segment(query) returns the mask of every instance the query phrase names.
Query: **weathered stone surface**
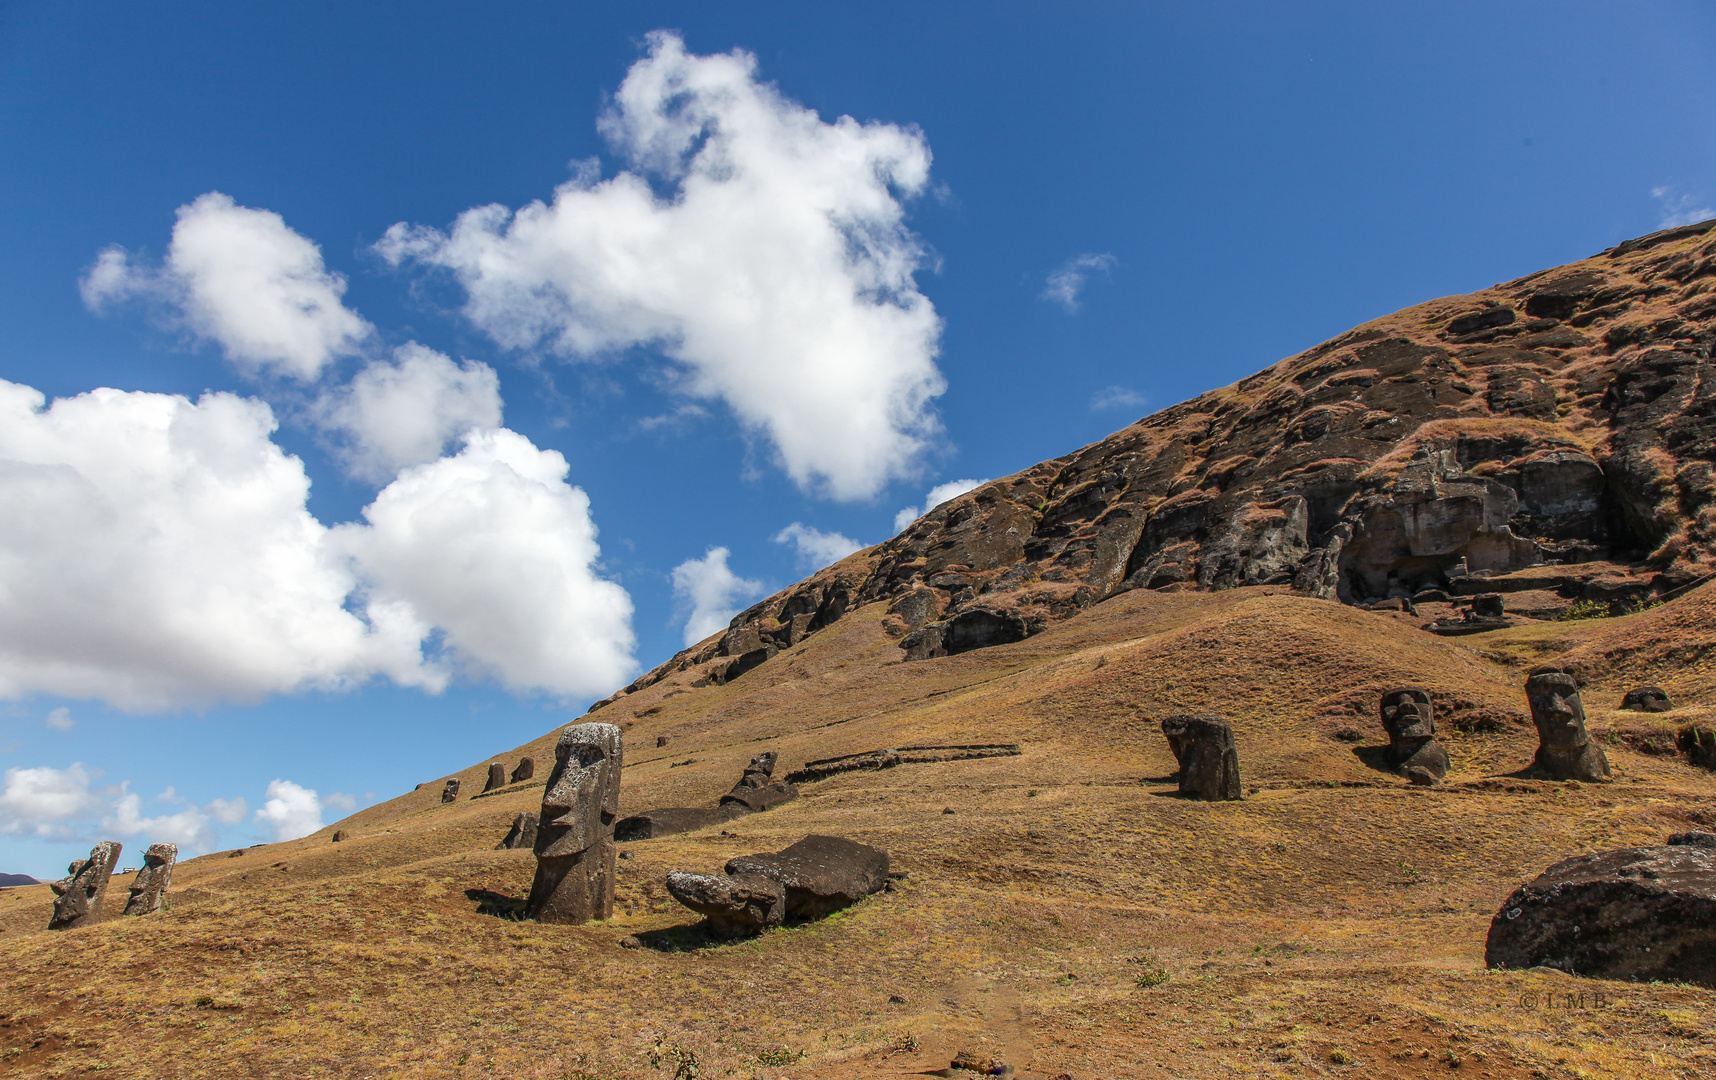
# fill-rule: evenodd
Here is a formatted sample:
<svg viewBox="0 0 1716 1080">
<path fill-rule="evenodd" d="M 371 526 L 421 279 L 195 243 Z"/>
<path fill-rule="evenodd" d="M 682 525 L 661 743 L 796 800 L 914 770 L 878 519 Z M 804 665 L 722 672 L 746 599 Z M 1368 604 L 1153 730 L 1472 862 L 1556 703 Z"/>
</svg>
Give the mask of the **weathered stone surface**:
<svg viewBox="0 0 1716 1080">
<path fill-rule="evenodd" d="M 534 759 L 530 756 L 523 756 L 510 775 L 510 783 L 518 783 L 532 779 L 534 775 Z"/>
<path fill-rule="evenodd" d="M 1682 728 L 1677 733 L 1676 741 L 1678 750 L 1686 757 L 1689 764 L 1716 771 L 1716 731 L 1707 726 L 1692 724 Z"/>
<path fill-rule="evenodd" d="M 1380 719 L 1389 739 L 1389 745 L 1384 754 L 1385 759 L 1398 773 L 1411 778 L 1414 769 L 1425 771 L 1435 782 L 1445 778 L 1451 764 L 1446 751 L 1435 739 L 1434 709 L 1429 693 L 1422 688 L 1409 686 L 1391 689 L 1383 693 L 1380 700 Z"/>
<path fill-rule="evenodd" d="M 336 830 L 331 837 L 331 842 L 342 842 L 348 838 L 347 832 L 343 830 Z"/>
<path fill-rule="evenodd" d="M 1590 741 L 1585 725 L 1585 715 L 1576 677 L 1553 667 L 1543 667 L 1533 671 L 1527 681 L 1526 692 L 1541 741 L 1530 771 L 1547 779 L 1592 781 L 1606 779 L 1610 774 L 1610 766 L 1600 746 Z"/>
<path fill-rule="evenodd" d="M 795 785 L 784 783 L 773 783 L 759 787 L 739 787 L 721 798 L 720 803 L 725 806 L 739 805 L 752 812 L 760 812 L 772 809 L 798 798 L 799 793 Z"/>
<path fill-rule="evenodd" d="M 846 772 L 890 768 L 903 764 L 932 763 L 1000 756 L 1018 756 L 1022 751 L 1018 744 L 963 744 L 959 745 L 923 745 L 881 749 L 807 762 L 804 767 L 788 774 L 787 781 L 793 784 L 805 783 Z"/>
<path fill-rule="evenodd" d="M 1182 795 L 1207 801 L 1239 800 L 1242 796 L 1237 749 L 1231 725 L 1222 717 L 1211 715 L 1184 715 L 1165 718 L 1162 727 L 1179 764 L 1179 790 Z"/>
<path fill-rule="evenodd" d="M 750 813 L 750 808 L 742 804 L 724 802 L 718 807 L 657 808 L 619 820 L 615 826 L 615 838 L 619 843 L 657 838 L 729 822 Z"/>
<path fill-rule="evenodd" d="M 507 781 L 505 766 L 497 760 L 489 766 L 483 792 L 488 792 L 506 786 Z"/>
<path fill-rule="evenodd" d="M 158 843 L 150 846 L 145 852 L 144 865 L 139 868 L 129 887 L 129 896 L 122 913 L 127 916 L 138 916 L 151 914 L 162 910 L 177 857 L 177 845 L 172 843 Z"/>
<path fill-rule="evenodd" d="M 1667 839 L 1666 843 L 1671 846 L 1691 846 L 1712 849 L 1716 849 L 1716 833 L 1705 831 L 1689 831 L 1673 834 Z"/>
<path fill-rule="evenodd" d="M 1486 945 L 1486 964 L 1493 968 L 1551 967 L 1579 975 L 1639 981 L 1683 981 L 1716 986 L 1716 850 L 1693 844 L 1672 844 L 1583 855 L 1556 863 L 1540 876 L 1512 893 L 1492 920 Z"/>
<path fill-rule="evenodd" d="M 528 848 L 534 849 L 538 824 L 538 815 L 534 812 L 525 811 L 516 815 L 509 831 L 497 846 L 496 850 L 506 850 Z"/>
<path fill-rule="evenodd" d="M 1620 707 L 1626 710 L 1649 712 L 1670 712 L 1674 706 L 1667 692 L 1656 686 L 1641 686 L 1630 691 L 1625 695 Z"/>
<path fill-rule="evenodd" d="M 606 723 L 573 724 L 563 729 L 556 746 L 556 762 L 544 791 L 534 849 L 539 864 L 526 907 L 526 916 L 542 922 L 575 924 L 611 916 L 613 903 L 615 848 L 612 833 L 617 810 L 623 763 L 623 742 L 620 728 Z"/>
<path fill-rule="evenodd" d="M 744 771 L 732 790 L 736 792 L 746 788 L 760 788 L 770 784 L 778 756 L 775 751 L 767 751 L 754 757 Z"/>
<path fill-rule="evenodd" d="M 1472 611 L 1475 616 L 1483 618 L 1502 618 L 1505 614 L 1505 606 L 1502 594 L 1495 592 L 1487 592 L 1474 595 L 1472 599 Z"/>
<path fill-rule="evenodd" d="M 711 932 L 720 937 L 742 937 L 782 924 L 786 913 L 788 891 L 782 884 L 767 877 L 753 874 L 702 874 L 674 870 L 667 875 L 666 886 L 670 894 L 684 906 L 707 916 Z"/>
<path fill-rule="evenodd" d="M 68 876 L 49 885 L 56 898 L 48 929 L 67 929 L 101 922 L 103 901 L 122 848 L 118 841 L 102 841 L 95 845 L 87 859 L 75 861 L 68 868 Z"/>
<path fill-rule="evenodd" d="M 441 802 L 445 804 L 456 801 L 458 797 L 461 785 L 461 781 L 457 778 L 453 778 L 446 781 L 441 798 Z"/>
</svg>

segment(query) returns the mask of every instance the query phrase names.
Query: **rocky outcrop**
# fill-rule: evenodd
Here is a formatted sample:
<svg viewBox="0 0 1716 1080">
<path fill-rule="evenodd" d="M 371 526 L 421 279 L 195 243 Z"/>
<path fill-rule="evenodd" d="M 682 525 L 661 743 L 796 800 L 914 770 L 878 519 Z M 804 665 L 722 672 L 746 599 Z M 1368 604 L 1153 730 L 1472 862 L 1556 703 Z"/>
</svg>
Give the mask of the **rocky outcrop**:
<svg viewBox="0 0 1716 1080">
<path fill-rule="evenodd" d="M 853 555 L 739 614 L 725 633 L 687 650 L 596 707 L 683 670 L 705 685 L 731 682 L 864 604 L 883 603 L 907 659 L 930 659 L 1019 640 L 1123 591 L 1278 586 L 1354 604 L 1431 593 L 1471 596 L 1487 578 L 1542 565 L 1617 560 L 1645 566 L 1647 576 L 1627 587 L 1662 593 L 1716 557 L 1716 221 L 1631 240 L 1593 258 L 1473 294 L 1431 301 L 1359 327 L 1224 388 L 1159 412 L 1089 447 L 990 483 L 930 510 L 892 540 Z"/>
<path fill-rule="evenodd" d="M 1512 893 L 1492 920 L 1486 945 L 1487 966 L 1514 969 L 1545 966 L 1580 975 L 1639 981 L 1677 981 L 1716 984 L 1716 851 L 1682 835 L 1669 844 L 1585 855 L 1561 861 Z"/>
</svg>

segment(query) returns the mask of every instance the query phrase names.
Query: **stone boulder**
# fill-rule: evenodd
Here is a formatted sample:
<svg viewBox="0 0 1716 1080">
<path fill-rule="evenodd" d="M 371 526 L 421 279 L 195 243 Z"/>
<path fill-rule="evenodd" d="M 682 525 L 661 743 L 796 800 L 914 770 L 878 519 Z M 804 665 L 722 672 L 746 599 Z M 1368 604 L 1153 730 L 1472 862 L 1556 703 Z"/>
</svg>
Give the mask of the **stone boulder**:
<svg viewBox="0 0 1716 1080">
<path fill-rule="evenodd" d="M 1658 687 L 1648 685 L 1635 688 L 1625 695 L 1620 708 L 1627 710 L 1656 713 L 1671 711 L 1674 706 L 1667 692 Z"/>
<path fill-rule="evenodd" d="M 725 937 L 751 933 L 789 918 L 812 918 L 835 911 L 883 889 L 890 877 L 887 851 L 844 838 L 811 834 L 779 852 L 741 856 L 728 861 L 723 875 L 707 875 L 676 871 L 668 876 L 668 889 L 680 902 L 709 917 L 712 931 Z"/>
<path fill-rule="evenodd" d="M 724 803 L 717 807 L 689 807 L 653 809 L 618 820 L 615 827 L 615 842 L 628 842 L 658 838 L 729 822 L 750 812 L 749 808 L 740 803 Z"/>
<path fill-rule="evenodd" d="M 1515 969 L 1545 966 L 1579 975 L 1636 981 L 1682 981 L 1716 986 L 1716 850 L 1696 844 L 1682 843 L 1595 853 L 1562 860 L 1511 894 L 1491 921 L 1485 956 L 1488 967 Z"/>
<path fill-rule="evenodd" d="M 124 916 L 141 916 L 161 911 L 170 884 L 178 849 L 174 843 L 158 843 L 150 846 L 145 854 L 144 866 L 140 868 L 130 884 L 128 900 L 123 910 Z"/>
<path fill-rule="evenodd" d="M 509 850 L 525 848 L 534 848 L 538 825 L 538 813 L 525 811 L 516 815 L 509 831 L 497 846 L 495 850 Z"/>
<path fill-rule="evenodd" d="M 530 756 L 524 756 L 510 775 L 510 783 L 518 783 L 532 779 L 534 775 L 534 759 Z"/>
<path fill-rule="evenodd" d="M 87 859 L 73 862 L 68 868 L 68 876 L 50 884 L 50 889 L 56 896 L 48 929 L 68 929 L 100 922 L 103 916 L 103 902 L 122 848 L 118 841 L 102 841 L 95 845 Z"/>
<path fill-rule="evenodd" d="M 507 785 L 506 770 L 502 762 L 496 761 L 489 766 L 483 792 L 486 793 Z"/>
<path fill-rule="evenodd" d="M 1692 724 L 1679 729 L 1676 736 L 1677 748 L 1686 758 L 1689 764 L 1716 772 L 1716 731 L 1707 726 Z"/>
<path fill-rule="evenodd" d="M 1505 614 L 1504 596 L 1496 591 L 1476 594 L 1472 599 L 1472 611 L 1475 617 L 1482 618 L 1502 618 Z"/>
</svg>

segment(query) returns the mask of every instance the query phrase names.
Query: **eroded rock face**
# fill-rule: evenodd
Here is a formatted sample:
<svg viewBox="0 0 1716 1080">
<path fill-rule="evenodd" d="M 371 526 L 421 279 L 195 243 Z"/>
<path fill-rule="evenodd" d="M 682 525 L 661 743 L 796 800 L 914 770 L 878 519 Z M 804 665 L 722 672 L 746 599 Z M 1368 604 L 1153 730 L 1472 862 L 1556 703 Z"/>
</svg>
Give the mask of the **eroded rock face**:
<svg viewBox="0 0 1716 1080">
<path fill-rule="evenodd" d="M 524 756 L 510 775 L 510 783 L 518 783 L 532 779 L 534 775 L 534 759 L 530 756 Z"/>
<path fill-rule="evenodd" d="M 151 914 L 161 910 L 170 885 L 178 848 L 174 843 L 158 843 L 150 846 L 145 853 L 144 864 L 138 871 L 130 885 L 128 899 L 122 913 L 127 916 L 138 916 Z"/>
<path fill-rule="evenodd" d="M 739 614 L 722 636 L 684 651 L 616 696 L 694 668 L 708 684 L 767 669 L 770 658 L 865 603 L 885 603 L 888 627 L 911 659 L 928 659 L 1017 640 L 1127 589 L 1217 589 L 1272 584 L 1357 605 L 1433 592 L 1469 596 L 1460 583 L 1544 563 L 1642 559 L 1669 577 L 1716 556 L 1716 407 L 1716 287 L 1716 231 L 1704 223 L 1631 241 L 1590 259 L 1467 296 L 1435 300 L 1368 323 L 1236 383 L 1151 415 L 1098 443 L 990 483 L 933 509 L 888 542 L 853 555 Z M 1444 632 L 1473 632 L 1487 627 L 1468 621 Z"/>
<path fill-rule="evenodd" d="M 1657 713 L 1671 711 L 1674 706 L 1667 692 L 1657 686 L 1642 686 L 1629 691 L 1624 697 L 1620 707 L 1626 710 Z"/>
<path fill-rule="evenodd" d="M 496 850 L 507 850 L 527 848 L 534 849 L 538 824 L 538 814 L 526 811 L 516 815 L 509 831 L 497 846 Z"/>
<path fill-rule="evenodd" d="M 1583 855 L 1557 863 L 1510 895 L 1492 921 L 1486 945 L 1486 964 L 1493 968 L 1553 967 L 1577 975 L 1633 980 L 1684 981 L 1716 986 L 1716 850 L 1696 844 L 1670 844 Z"/>
<path fill-rule="evenodd" d="M 1193 715 L 1175 718 L 1180 748 L 1176 755 L 1180 763 L 1179 790 L 1182 795 L 1206 801 L 1229 801 L 1242 799 L 1242 793 L 1236 744 L 1231 725 L 1221 716 Z M 1164 722 L 1165 733 L 1170 729 Z"/>
<path fill-rule="evenodd" d="M 880 890 L 887 884 L 889 863 L 887 851 L 840 837 L 810 835 L 779 852 L 742 856 L 728 861 L 722 876 L 675 871 L 667 877 L 668 890 L 683 904 L 709 917 L 711 931 L 721 936 L 739 936 L 780 924 L 785 918 L 812 918 L 837 910 Z"/>
<path fill-rule="evenodd" d="M 489 766 L 484 787 L 484 793 L 506 786 L 507 782 L 505 766 L 497 760 Z"/>
<path fill-rule="evenodd" d="M 1396 771 L 1418 783 L 1424 782 L 1414 775 L 1415 770 L 1424 773 L 1434 782 L 1446 777 L 1450 764 L 1447 753 L 1435 739 L 1434 709 L 1429 693 L 1420 687 L 1401 687 L 1385 691 L 1380 700 L 1380 719 L 1390 741 L 1384 757 Z"/>
<path fill-rule="evenodd" d="M 1594 781 L 1609 778 L 1610 766 L 1600 746 L 1591 742 L 1585 726 L 1585 715 L 1576 677 L 1557 668 L 1548 667 L 1535 670 L 1528 679 L 1526 689 L 1534 723 L 1538 729 L 1540 744 L 1532 765 L 1533 772 L 1548 779 Z"/>
<path fill-rule="evenodd" d="M 118 841 L 102 841 L 95 845 L 87 859 L 74 862 L 68 867 L 68 876 L 49 885 L 56 898 L 48 929 L 68 929 L 101 922 L 103 901 L 122 848 Z"/>
<path fill-rule="evenodd" d="M 540 922 L 574 924 L 611 917 L 614 891 L 615 846 L 613 836 L 623 764 L 623 743 L 620 728 L 606 723 L 571 724 L 562 731 L 556 746 L 556 762 L 544 791 L 534 848 L 538 864 L 525 915 Z"/>
</svg>

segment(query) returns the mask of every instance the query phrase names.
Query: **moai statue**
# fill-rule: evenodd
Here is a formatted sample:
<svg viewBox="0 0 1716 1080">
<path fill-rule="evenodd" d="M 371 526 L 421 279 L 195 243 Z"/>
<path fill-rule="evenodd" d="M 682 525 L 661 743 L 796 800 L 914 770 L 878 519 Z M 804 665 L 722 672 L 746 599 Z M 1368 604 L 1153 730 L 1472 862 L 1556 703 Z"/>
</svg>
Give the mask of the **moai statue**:
<svg viewBox="0 0 1716 1080">
<path fill-rule="evenodd" d="M 488 792 L 505 786 L 507 782 L 505 768 L 502 762 L 496 761 L 489 766 L 487 777 L 483 791 Z"/>
<path fill-rule="evenodd" d="M 1534 772 L 1548 779 L 1592 781 L 1605 779 L 1611 775 L 1610 766 L 1601 748 L 1590 741 L 1585 725 L 1585 715 L 1577 681 L 1573 675 L 1553 667 L 1536 668 L 1527 679 L 1526 692 L 1541 742 L 1531 765 Z"/>
<path fill-rule="evenodd" d="M 776 752 L 770 751 L 758 755 L 753 758 L 732 790 L 736 791 L 749 788 L 759 788 L 767 786 L 772 782 L 772 775 L 778 756 Z"/>
<path fill-rule="evenodd" d="M 1505 616 L 1505 608 L 1503 596 L 1499 593 L 1481 593 L 1473 596 L 1472 611 L 1475 616 L 1487 618 L 1501 618 Z"/>
<path fill-rule="evenodd" d="M 534 847 L 537 834 L 538 816 L 536 812 L 521 812 L 515 816 L 510 830 L 497 846 L 496 850 L 509 850 Z"/>
<path fill-rule="evenodd" d="M 622 734 L 618 726 L 602 723 L 572 724 L 562 730 L 556 748 L 556 761 L 545 788 L 534 849 L 538 864 L 525 915 L 540 922 L 574 924 L 612 916 L 616 849 L 613 838 L 623 762 Z"/>
<path fill-rule="evenodd" d="M 453 778 L 446 781 L 441 798 L 442 804 L 454 802 L 457 800 L 461 784 L 459 778 Z"/>
<path fill-rule="evenodd" d="M 510 782 L 515 784 L 532 779 L 534 775 L 534 759 L 530 756 L 524 756 L 510 776 Z"/>
<path fill-rule="evenodd" d="M 1382 694 L 1380 706 L 1381 721 L 1389 739 L 1389 745 L 1384 754 L 1385 759 L 1396 772 L 1413 779 L 1415 783 L 1424 783 L 1415 770 L 1421 770 L 1435 781 L 1445 778 L 1451 764 L 1447 752 L 1436 742 L 1432 703 L 1429 693 L 1415 685 L 1390 689 Z"/>
<path fill-rule="evenodd" d="M 658 735 L 656 739 L 656 748 L 666 748 L 669 744 L 669 737 L 665 735 Z"/>
<path fill-rule="evenodd" d="M 177 845 L 172 843 L 158 843 L 150 846 L 145 854 L 144 866 L 137 872 L 129 887 L 129 897 L 122 913 L 127 916 L 138 916 L 151 914 L 162 910 L 177 856 Z"/>
<path fill-rule="evenodd" d="M 101 921 L 103 900 L 122 849 L 120 842 L 102 841 L 93 847 L 88 859 L 75 861 L 68 868 L 68 876 L 49 885 L 56 898 L 48 929 L 65 929 L 88 925 Z"/>
<path fill-rule="evenodd" d="M 754 757 L 730 792 L 720 799 L 721 805 L 740 805 L 753 812 L 768 810 L 798 798 L 798 789 L 792 784 L 772 782 L 772 775 L 778 756 L 776 752 L 768 751 Z"/>
<path fill-rule="evenodd" d="M 1646 685 L 1635 688 L 1626 694 L 1620 707 L 1625 710 L 1657 713 L 1671 711 L 1674 706 L 1667 692 L 1658 687 Z"/>
<path fill-rule="evenodd" d="M 1184 795 L 1207 801 L 1239 800 L 1242 796 L 1237 750 L 1232 728 L 1224 718 L 1212 715 L 1175 716 L 1163 721 L 1163 728 L 1172 748 L 1178 739 L 1179 747 L 1176 756 L 1180 764 L 1179 791 Z"/>
</svg>

